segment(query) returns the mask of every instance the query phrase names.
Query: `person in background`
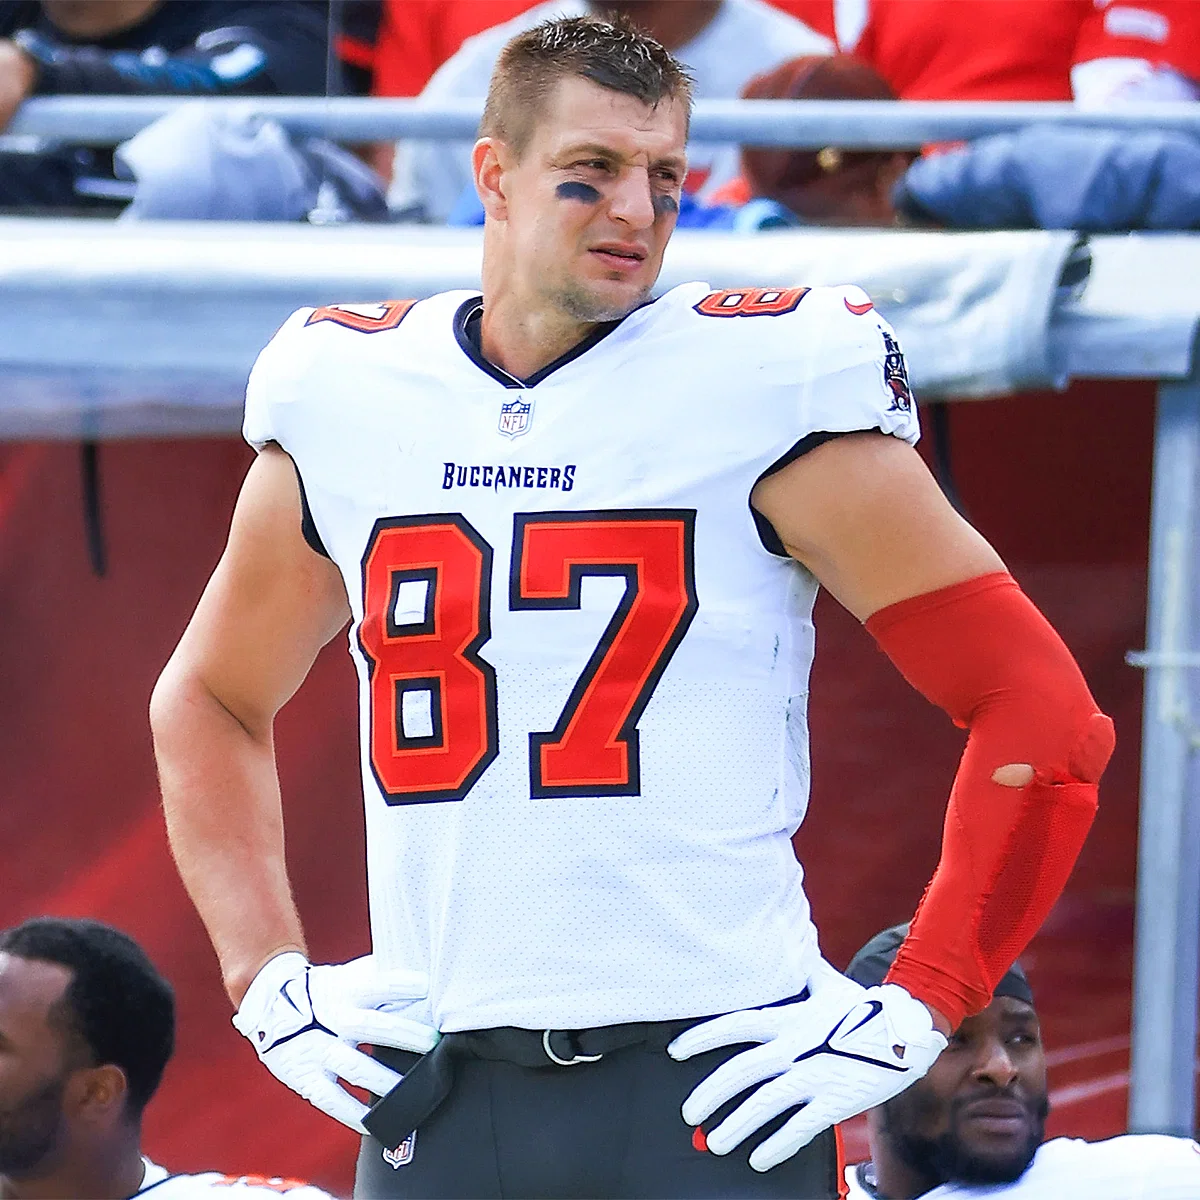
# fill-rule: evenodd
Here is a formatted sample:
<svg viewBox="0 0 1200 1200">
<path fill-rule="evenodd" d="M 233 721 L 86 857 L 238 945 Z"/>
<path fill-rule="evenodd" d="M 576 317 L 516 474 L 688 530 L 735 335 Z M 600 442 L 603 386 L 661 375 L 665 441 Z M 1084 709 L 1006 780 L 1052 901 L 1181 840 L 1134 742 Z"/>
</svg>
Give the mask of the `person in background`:
<svg viewBox="0 0 1200 1200">
<path fill-rule="evenodd" d="M 1074 101 L 1090 107 L 1194 98 L 1200 93 L 1200 5 L 1190 0 L 1140 0 L 1132 5 L 1101 0 L 976 0 L 971 5 L 949 0 L 837 0 L 839 46 L 874 66 L 902 99 L 949 100 Z M 895 186 L 891 199 L 903 219 L 951 228 L 1067 228 L 1090 232 L 1142 229 L 1182 230 L 1200 227 L 1200 142 L 1186 133 L 1167 130 L 1088 129 L 1038 125 L 949 147 L 950 153 L 925 153 Z"/>
<path fill-rule="evenodd" d="M 752 76 L 794 56 L 831 53 L 830 40 L 762 0 L 609 0 L 591 5 L 582 0 L 550 0 L 468 40 L 434 75 L 420 95 L 430 103 L 485 97 L 493 68 L 503 46 L 518 33 L 556 15 L 581 15 L 590 11 L 623 13 L 673 53 L 693 75 L 697 99 L 735 98 Z M 414 141 L 399 144 L 389 203 L 398 215 L 445 223 L 465 193 L 470 202 L 473 190 L 470 164 L 471 142 Z M 713 176 L 713 166 L 723 160 L 720 148 L 708 144 L 689 147 L 688 193 L 722 182 Z"/>
<path fill-rule="evenodd" d="M 681 210 L 681 225 L 753 231 L 788 223 L 885 226 L 912 224 L 950 228 L 1056 228 L 1098 232 L 1140 229 L 1182 230 L 1200 227 L 1200 141 L 1188 133 L 1165 130 L 1131 130 L 1041 125 L 985 137 L 920 157 L 911 151 L 855 152 L 831 146 L 817 151 L 744 147 L 740 153 L 740 172 L 695 213 Z M 752 81 L 743 95 L 754 98 L 879 100 L 895 98 L 888 84 L 873 68 L 849 55 L 795 59 Z"/>
<path fill-rule="evenodd" d="M 0 132 L 7 127 L 20 104 L 30 96 L 123 94 L 192 97 L 253 94 L 320 95 L 326 90 L 326 5 L 316 0 L 170 0 L 42 0 L 0 0 Z M 14 210 L 119 212 L 133 195 L 134 184 L 114 176 L 111 151 L 57 144 L 39 146 L 30 151 L 0 151 L 0 208 Z"/>
<path fill-rule="evenodd" d="M 333 0 L 336 28 L 333 42 L 341 84 L 339 93 L 393 97 L 412 97 L 418 95 L 438 67 L 455 53 L 467 38 L 510 20 L 532 6 L 538 0 Z M 386 182 L 391 178 L 396 143 L 386 140 L 361 147 L 359 153 Z"/>
<path fill-rule="evenodd" d="M 362 92 L 382 96 L 411 97 L 419 94 L 437 69 L 455 53 L 466 39 L 510 20 L 532 7 L 538 0 L 337 0 L 338 6 L 345 14 L 335 45 L 339 59 L 368 71 Z"/>
<path fill-rule="evenodd" d="M 1097 105 L 1122 100 L 1195 99 L 1200 70 L 1200 7 L 1191 0 L 1139 0 L 1132 4 L 1098 0 L 972 0 L 832 0 L 838 47 L 875 67 L 901 99 L 929 100 L 1070 101 Z"/>
<path fill-rule="evenodd" d="M 1071 72 L 1072 90 L 1077 103 L 1098 107 L 1123 103 L 1200 100 L 1200 6 L 1192 0 L 1155 0 L 1149 3 L 1115 4 L 1108 0 L 1097 0 L 1081 31 Z"/>
<path fill-rule="evenodd" d="M 157 1200 L 187 1200 L 201 1196 L 251 1200 L 284 1193 L 292 1200 L 329 1200 L 325 1192 L 297 1181 L 220 1174 L 176 1175 L 141 1154 L 142 1118 L 174 1049 L 174 992 L 132 937 L 94 920 L 39 917 L 0 932 L 0 1196 L 7 1200 L 116 1200 L 153 1191 Z"/>
<path fill-rule="evenodd" d="M 437 69 L 455 53 L 467 38 L 506 22 L 533 7 L 537 0 L 334 0 L 338 30 L 334 39 L 339 71 L 344 82 L 338 94 L 411 97 L 419 94 Z M 834 14 L 832 0 L 770 0 L 771 6 L 800 20 L 832 43 L 834 38 Z M 375 143 L 362 155 L 387 180 L 392 176 L 394 143 Z"/>
<path fill-rule="evenodd" d="M 1200 1195 L 1200 1147 L 1192 1140 L 1154 1135 L 1127 1135 L 1095 1143 L 1066 1137 L 1042 1141 L 1049 1107 L 1046 1062 L 1033 995 L 1019 963 L 1002 976 L 986 1009 L 963 1020 L 928 1073 L 904 1092 L 867 1113 L 871 1159 L 845 1169 L 850 1200 L 966 1200 L 970 1197 L 1022 1200 L 1129 1200 L 1141 1196 L 1162 1200 L 1191 1200 Z M 909 929 L 899 924 L 880 932 L 858 951 L 847 968 L 847 975 L 864 987 L 876 986 L 885 978 Z"/>
<path fill-rule="evenodd" d="M 360 94 L 404 97 L 417 96 L 437 69 L 457 51 L 466 39 L 508 21 L 532 7 L 537 0 L 333 0 L 339 15 L 339 32 L 334 41 L 338 57 L 348 72 L 361 73 L 354 91 Z M 770 0 L 772 6 L 793 16 L 832 42 L 834 38 L 834 17 L 832 0 Z"/>
<path fill-rule="evenodd" d="M 713 191 L 712 204 L 740 206 L 761 197 L 775 202 L 804 223 L 891 226 L 896 216 L 890 192 L 916 156 L 910 151 L 846 151 L 833 146 L 812 150 L 746 146 L 739 151 L 739 171 L 729 183 Z M 791 60 L 751 80 L 741 95 L 749 99 L 834 100 L 896 100 L 890 85 L 873 68 L 850 55 L 806 56 Z"/>
</svg>

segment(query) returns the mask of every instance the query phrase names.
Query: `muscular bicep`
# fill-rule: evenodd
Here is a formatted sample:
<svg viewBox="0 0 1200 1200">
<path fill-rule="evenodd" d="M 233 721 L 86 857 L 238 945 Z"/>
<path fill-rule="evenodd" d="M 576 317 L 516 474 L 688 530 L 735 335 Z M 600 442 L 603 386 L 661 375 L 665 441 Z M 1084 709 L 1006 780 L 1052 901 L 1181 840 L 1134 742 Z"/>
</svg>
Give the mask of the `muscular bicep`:
<svg viewBox="0 0 1200 1200">
<path fill-rule="evenodd" d="M 252 734 L 265 735 L 276 712 L 296 692 L 320 649 L 346 624 L 350 611 L 340 573 L 332 561 L 315 553 L 302 538 L 300 489 L 291 460 L 280 448 L 270 445 L 258 454 L 248 473 L 235 508 L 228 543 L 165 674 L 186 686 L 202 686 Z"/>
<path fill-rule="evenodd" d="M 752 506 L 770 522 L 789 554 L 808 568 L 826 589 L 860 620 L 895 602 L 1003 568 L 1003 562 L 983 537 L 951 507 L 915 450 L 902 440 L 876 432 L 861 432 L 839 437 L 821 445 L 756 485 L 751 497 Z"/>
</svg>

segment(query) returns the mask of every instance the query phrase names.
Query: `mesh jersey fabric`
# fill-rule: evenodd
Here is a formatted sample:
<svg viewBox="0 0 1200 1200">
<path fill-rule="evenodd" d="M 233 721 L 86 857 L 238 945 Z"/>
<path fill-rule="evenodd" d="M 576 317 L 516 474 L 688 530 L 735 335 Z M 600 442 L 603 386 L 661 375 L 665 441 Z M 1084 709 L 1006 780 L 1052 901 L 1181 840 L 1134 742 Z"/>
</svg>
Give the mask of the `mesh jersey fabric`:
<svg viewBox="0 0 1200 1200">
<path fill-rule="evenodd" d="M 354 618 L 348 643 L 360 680 L 360 720 L 374 954 L 431 975 L 428 1011 L 412 1013 L 446 1031 L 506 1025 L 565 1028 L 695 1016 L 772 1002 L 803 989 L 818 951 L 791 839 L 808 801 L 806 701 L 816 581 L 800 566 L 763 548 L 747 499 L 757 478 L 808 433 L 875 429 L 915 442 L 918 424 L 892 333 L 856 287 L 729 294 L 693 282 L 634 312 L 604 338 L 527 389 L 480 368 L 453 331 L 470 293 L 446 293 L 408 307 L 396 325 L 368 306 L 343 321 L 377 323 L 369 334 L 305 309 L 293 316 L 259 358 L 248 387 L 244 433 L 254 446 L 277 441 L 296 461 L 318 535 L 342 573 Z M 585 776 L 601 758 L 620 774 L 623 736 L 626 776 L 562 782 L 567 732 L 583 729 Z M 438 796 L 436 774 L 466 745 L 475 776 Z M 449 631 L 476 658 L 470 671 L 450 651 L 429 665 Z M 624 537 L 645 553 L 613 548 Z"/>
</svg>

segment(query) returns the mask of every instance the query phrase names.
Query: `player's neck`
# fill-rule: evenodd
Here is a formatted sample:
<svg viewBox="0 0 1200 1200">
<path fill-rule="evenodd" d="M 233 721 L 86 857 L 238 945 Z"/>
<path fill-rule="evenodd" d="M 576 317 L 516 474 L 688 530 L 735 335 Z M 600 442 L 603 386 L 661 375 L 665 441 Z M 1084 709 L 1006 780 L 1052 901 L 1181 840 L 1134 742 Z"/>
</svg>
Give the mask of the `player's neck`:
<svg viewBox="0 0 1200 1200">
<path fill-rule="evenodd" d="M 917 1200 L 935 1187 L 938 1181 L 932 1180 L 892 1155 L 884 1154 L 873 1158 L 874 1182 L 880 1200 Z"/>
<path fill-rule="evenodd" d="M 485 297 L 480 333 L 480 351 L 486 359 L 517 379 L 525 380 L 574 348 L 596 328 L 596 323 L 578 321 L 561 313 L 522 304 L 515 296 L 502 295 L 495 297 Z"/>
<path fill-rule="evenodd" d="M 145 1169 L 136 1131 L 131 1138 L 117 1138 L 102 1146 L 92 1146 L 85 1151 L 80 1148 L 71 1149 L 45 1174 L 15 1178 L 0 1175 L 0 1200 L 59 1200 L 63 1197 L 87 1197 L 91 1200 L 122 1200 L 135 1194 L 142 1185 Z"/>
<path fill-rule="evenodd" d="M 884 1126 L 884 1109 L 876 1108 L 867 1113 L 868 1138 L 871 1156 L 868 1174 L 880 1200 L 917 1200 L 940 1183 L 905 1160 L 893 1147 Z"/>
</svg>

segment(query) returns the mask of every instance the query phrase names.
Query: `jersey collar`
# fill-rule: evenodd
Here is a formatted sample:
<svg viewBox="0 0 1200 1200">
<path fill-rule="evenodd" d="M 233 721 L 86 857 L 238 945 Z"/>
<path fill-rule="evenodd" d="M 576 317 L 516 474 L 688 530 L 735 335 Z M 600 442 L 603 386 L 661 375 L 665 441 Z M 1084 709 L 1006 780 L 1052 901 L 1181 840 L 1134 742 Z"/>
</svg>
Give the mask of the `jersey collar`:
<svg viewBox="0 0 1200 1200">
<path fill-rule="evenodd" d="M 600 323 L 575 346 L 524 380 L 510 374 L 484 357 L 481 348 L 480 332 L 483 309 L 483 297 L 470 297 L 457 309 L 453 321 L 454 336 L 465 354 L 477 367 L 509 389 L 527 389 L 535 386 L 554 372 L 583 355 L 620 326 L 627 317 L 612 321 Z"/>
</svg>

